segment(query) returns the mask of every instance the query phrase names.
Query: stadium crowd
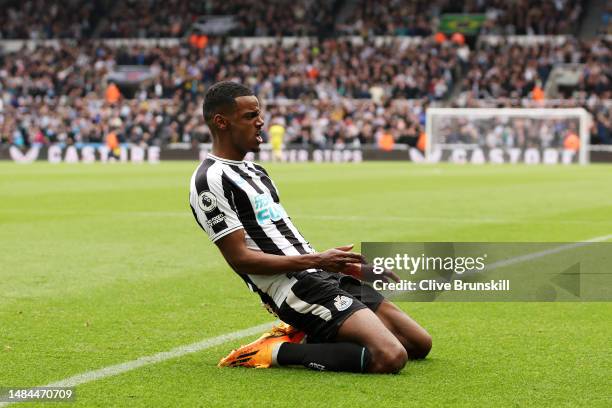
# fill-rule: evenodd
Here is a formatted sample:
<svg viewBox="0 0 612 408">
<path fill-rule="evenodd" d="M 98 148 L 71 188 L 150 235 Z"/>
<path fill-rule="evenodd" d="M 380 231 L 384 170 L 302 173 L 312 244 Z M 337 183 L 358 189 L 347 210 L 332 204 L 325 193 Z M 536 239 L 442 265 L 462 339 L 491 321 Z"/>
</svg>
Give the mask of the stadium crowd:
<svg viewBox="0 0 612 408">
<path fill-rule="evenodd" d="M 324 35 L 333 32 L 333 9 L 334 1 L 316 0 L 275 0 L 272 4 L 268 2 L 254 2 L 246 0 L 211 0 L 204 2 L 192 2 L 177 0 L 166 1 L 162 0 L 129 0 L 118 3 L 100 25 L 99 36 L 103 38 L 148 38 L 181 37 L 187 35 L 202 16 L 232 15 L 234 24 L 226 34 L 237 36 L 273 36 Z"/>
<path fill-rule="evenodd" d="M 471 54 L 466 74 L 463 80 L 462 89 L 474 98 L 523 98 L 531 95 L 537 99 L 539 95 L 533 95 L 535 87 L 543 88 L 554 66 L 560 64 L 584 64 L 580 77 L 577 90 L 571 90 L 579 95 L 566 94 L 566 98 L 578 97 L 587 98 L 593 95 L 605 99 L 612 99 L 612 89 L 611 40 L 603 38 L 597 38 L 593 40 L 581 41 L 570 39 L 561 44 L 549 43 L 523 45 L 504 41 L 494 45 L 484 43 Z"/>
<path fill-rule="evenodd" d="M 202 124 L 185 118 L 199 118 L 199 100 L 207 84 L 224 79 L 238 80 L 252 85 L 262 100 L 282 101 L 302 98 L 328 100 L 342 104 L 342 98 L 370 99 L 370 110 L 391 98 L 429 99 L 436 100 L 443 98 L 452 86 L 454 75 L 451 68 L 457 64 L 454 48 L 428 42 L 410 45 L 400 51 L 391 44 L 376 49 L 370 43 L 355 47 L 348 42 L 331 39 L 306 46 L 285 48 L 277 44 L 268 47 L 258 46 L 237 52 L 214 40 L 204 49 L 190 48 L 186 45 L 165 48 L 123 47 L 114 48 L 100 43 L 82 42 L 77 48 L 65 42 L 58 47 L 39 47 L 32 51 L 24 49 L 0 57 L 0 111 L 3 140 L 26 145 L 32 140 L 55 141 L 99 141 L 107 123 L 121 123 L 121 139 L 128 141 L 140 140 L 140 134 L 148 142 L 162 143 L 206 139 Z M 143 64 L 156 73 L 156 78 L 134 92 L 134 101 L 109 95 L 109 89 L 117 89 L 114 85 L 106 85 L 105 76 L 120 64 Z M 301 130 L 292 135 L 293 127 L 287 136 L 324 143 L 317 133 L 305 139 Z M 295 112 L 290 109 L 285 119 L 287 123 L 294 123 Z M 309 114 L 303 127 L 309 130 L 317 129 L 309 124 L 314 114 Z M 317 120 L 327 115 L 323 108 L 314 115 Z M 77 125 L 70 125 L 73 118 L 80 118 Z M 335 141 L 339 138 L 337 130 L 331 140 Z M 93 123 L 84 125 L 84 117 Z M 362 142 L 368 139 L 367 135 L 361 137 Z M 409 65 L 405 61 L 419 61 Z M 153 116 L 155 125 L 149 124 Z"/>
<path fill-rule="evenodd" d="M 98 0 L 86 2 L 79 0 L 29 0 L 23 1 L 9 0 L 4 2 L 0 14 L 0 39 L 103 38 L 156 38 L 183 37 L 191 32 L 202 17 L 225 15 L 232 16 L 234 24 L 225 34 L 240 36 L 298 36 L 307 35 L 324 36 L 333 34 L 336 8 L 341 2 L 321 0 L 276 0 L 272 3 L 243 0 L 211 0 L 200 2 L 181 0 Z"/>
<path fill-rule="evenodd" d="M 578 21 L 582 13 L 582 2 L 578 0 L 469 0 L 465 1 L 449 0 L 416 0 L 408 2 L 397 0 L 359 0 L 345 22 L 337 25 L 338 31 L 349 34 L 394 35 L 426 36 L 435 32 L 440 15 L 444 13 L 475 13 L 484 14 L 485 18 L 481 30 L 481 34 L 520 35 L 542 35 L 575 34 Z"/>
<path fill-rule="evenodd" d="M 300 36 L 307 35 L 323 37 L 335 34 L 353 34 L 427 36 L 435 31 L 440 15 L 444 13 L 479 13 L 485 16 L 481 34 L 574 34 L 583 9 L 581 0 L 470 0 L 466 1 L 448 0 L 361 0 L 350 2 L 339 0 L 275 0 L 271 2 L 253 2 L 246 0 L 209 0 L 201 2 L 182 0 L 98 0 L 87 2 L 79 0 L 53 1 L 39 0 L 9 0 L 4 2 L 0 15 L 0 38 L 147 38 L 182 37 L 188 34 L 203 17 L 224 15 L 232 16 L 234 24 L 225 34 L 237 36 Z"/>
<path fill-rule="evenodd" d="M 484 45 L 475 51 L 462 54 L 461 47 L 449 42 L 441 44 L 429 39 L 400 47 L 393 43 L 376 47 L 371 44 L 353 45 L 347 40 L 330 39 L 306 45 L 287 47 L 276 44 L 234 50 L 219 39 L 211 39 L 207 47 L 200 49 L 184 44 L 172 47 L 111 46 L 84 41 L 76 47 L 65 42 L 58 47 L 39 47 L 32 51 L 24 49 L 0 57 L 0 110 L 3 141 L 28 143 L 40 131 L 44 141 L 68 139 L 76 141 L 99 141 L 108 130 L 103 129 L 106 122 L 120 123 L 120 139 L 127 141 L 162 143 L 185 141 L 206 141 L 208 133 L 203 123 L 190 117 L 199 117 L 199 99 L 209 83 L 224 79 L 237 80 L 251 85 L 263 101 L 273 101 L 280 106 L 283 101 L 307 99 L 282 113 L 286 125 L 301 124 L 288 129 L 287 140 L 327 144 L 352 139 L 353 125 L 361 129 L 360 143 L 367 143 L 378 130 L 391 129 L 395 139 L 414 141 L 403 133 L 421 133 L 422 121 L 383 119 L 359 121 L 359 114 L 369 112 L 351 108 L 350 99 L 368 100 L 370 113 L 396 99 L 439 101 L 446 97 L 453 86 L 460 65 L 466 66 L 466 71 L 458 101 L 477 99 L 508 99 L 533 98 L 535 88 L 545 82 L 552 66 L 559 62 L 584 62 L 585 66 L 577 94 L 567 96 L 593 100 L 610 99 L 610 46 L 603 40 L 586 43 L 569 42 L 562 46 L 542 45 L 519 46 L 505 43 L 495 46 Z M 134 101 L 110 98 L 105 78 L 119 64 L 135 64 L 149 67 L 156 77 L 134 92 Z M 598 140 L 607 141 L 610 130 L 609 110 L 595 103 L 597 124 L 602 129 Z M 69 131 L 60 123 L 83 117 L 91 119 L 91 126 L 80 124 Z M 332 119 L 326 101 L 343 107 L 344 115 L 340 121 Z M 313 104 L 318 100 L 324 101 L 318 107 L 295 123 L 295 109 L 307 112 L 305 105 Z M 333 124 L 323 137 L 310 122 Z M 51 116 L 60 120 L 50 121 Z"/>
<path fill-rule="evenodd" d="M 71 38 L 77 39 L 88 38 L 92 36 L 100 18 L 112 3 L 112 0 L 97 0 L 85 2 L 78 0 L 54 1 L 42 0 L 14 0 L 2 2 L 0 10 L 0 39 L 38 39 Z"/>
<path fill-rule="evenodd" d="M 579 125 L 578 120 L 540 119 L 524 118 L 489 118 L 482 120 L 476 120 L 464 118 L 445 118 L 440 125 L 438 136 L 440 141 L 447 144 L 476 144 L 490 148 L 503 147 L 518 147 L 523 148 L 536 147 L 543 148 L 563 146 L 569 138 L 578 139 L 578 133 Z"/>
<path fill-rule="evenodd" d="M 583 11 L 583 1 L 579 0 L 516 0 L 512 1 L 504 0 L 473 0 L 463 1 L 443 0 L 448 6 L 445 10 L 446 12 L 467 13 L 485 13 L 486 19 L 481 30 L 481 34 L 520 35 L 545 35 L 576 34 L 579 19 Z"/>
<path fill-rule="evenodd" d="M 0 80 L 5 91 L 10 91 L 13 100 L 22 96 L 78 94 L 82 96 L 90 92 L 101 94 L 100 87 L 105 76 L 118 65 L 138 65 L 150 67 L 158 78 L 157 82 L 146 89 L 147 97 L 169 97 L 187 82 L 196 95 L 200 90 L 194 83 L 209 83 L 226 79 L 241 81 L 254 87 L 259 95 L 267 99 L 297 99 L 309 95 L 324 99 L 341 97 L 381 99 L 383 95 L 411 99 L 425 97 L 438 100 L 446 96 L 453 84 L 458 62 L 457 47 L 450 43 L 438 44 L 431 40 L 399 46 L 393 41 L 379 47 L 369 42 L 357 46 L 346 40 L 330 39 L 286 47 L 277 43 L 270 45 L 257 45 L 247 48 L 234 49 L 226 43 L 211 38 L 207 47 L 202 49 L 191 47 L 186 44 L 170 47 L 119 46 L 111 47 L 101 43 L 83 42 L 77 47 L 67 42 L 56 47 L 39 47 L 32 51 L 26 48 L 0 56 Z M 163 92 L 156 87 L 157 83 L 163 86 Z"/>
<path fill-rule="evenodd" d="M 145 0 L 115 2 L 111 0 L 52 2 L 29 0 L 24 2 L 8 1 L 0 14 L 0 35 L 4 38 L 70 38 L 57 44 L 0 53 L 0 144 L 103 142 L 110 132 L 122 141 L 149 144 L 209 142 L 210 134 L 200 115 L 201 98 L 209 84 L 221 80 L 236 80 L 251 86 L 266 105 L 267 124 L 282 123 L 286 130 L 285 141 L 320 146 L 375 143 L 390 135 L 394 142 L 416 145 L 423 132 L 425 107 L 435 104 L 462 106 L 521 106 L 525 100 L 539 102 L 546 98 L 543 90 L 553 68 L 560 64 L 582 64 L 577 88 L 563 89 L 565 106 L 584 106 L 594 114 L 593 141 L 612 143 L 610 107 L 612 72 L 610 40 L 602 37 L 596 39 L 522 43 L 506 41 L 484 42 L 446 41 L 432 34 L 442 12 L 477 12 L 487 14 L 482 32 L 547 34 L 572 31 L 581 13 L 581 2 L 574 0 L 545 0 L 505 2 L 494 0 L 453 1 L 449 0 L 417 0 L 408 4 L 393 0 L 358 0 L 348 14 L 339 12 L 345 2 L 313 0 L 277 0 L 275 8 L 239 0 L 197 2 Z M 184 37 L 201 15 L 232 14 L 238 23 L 233 29 L 237 35 L 317 35 L 310 40 L 281 44 L 280 39 L 270 44 L 231 45 L 227 37 L 187 36 L 174 45 L 154 46 L 134 45 L 110 45 L 87 37 Z M 109 76 L 121 65 L 135 65 L 149 71 L 152 77 L 138 86 L 112 83 Z M 358 42 L 330 35 L 335 26 L 335 34 L 360 34 Z M 376 45 L 370 34 L 396 35 Z M 425 38 L 404 40 L 406 35 Z"/>
<path fill-rule="evenodd" d="M 404 2 L 396 0 L 359 0 L 344 19 L 336 24 L 336 30 L 340 33 L 348 35 L 392 35 L 425 36 L 431 35 L 436 28 L 436 18 L 439 11 L 437 5 L 438 1 L 417 0 L 409 2 Z"/>
<path fill-rule="evenodd" d="M 74 99 L 66 97 L 57 98 L 51 105 L 45 98 L 32 98 L 27 109 L 21 110 L 12 106 L 5 106 L 0 123 L 0 134 L 4 143 L 25 147 L 35 144 L 68 143 L 104 143 L 107 136 L 112 132 L 121 143 L 131 143 L 139 145 L 163 145 L 169 143 L 189 143 L 193 144 L 210 142 L 210 132 L 201 115 L 201 104 L 178 97 L 173 99 L 123 100 L 112 103 L 90 95 Z M 323 147 L 355 146 L 378 143 L 383 136 L 390 134 L 396 143 L 415 146 L 424 129 L 426 101 L 389 101 L 385 104 L 377 104 L 370 100 L 342 99 L 338 101 L 313 100 L 310 104 L 294 103 L 273 104 L 265 107 L 266 130 L 273 124 L 280 124 L 286 128 L 285 143 Z"/>
</svg>

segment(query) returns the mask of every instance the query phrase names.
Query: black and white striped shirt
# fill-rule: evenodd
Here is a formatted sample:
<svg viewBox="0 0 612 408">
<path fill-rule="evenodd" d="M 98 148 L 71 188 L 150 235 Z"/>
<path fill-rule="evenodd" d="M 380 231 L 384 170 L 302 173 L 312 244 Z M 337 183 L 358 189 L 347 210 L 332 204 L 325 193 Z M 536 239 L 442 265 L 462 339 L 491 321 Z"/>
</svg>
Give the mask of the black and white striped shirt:
<svg viewBox="0 0 612 408">
<path fill-rule="evenodd" d="M 190 205 L 196 221 L 214 242 L 234 231 L 244 228 L 247 248 L 277 255 L 297 255 L 315 252 L 296 228 L 280 203 L 278 190 L 264 168 L 252 162 L 228 160 L 209 154 L 192 175 L 190 185 Z M 288 274 L 266 276 L 260 275 L 240 274 L 250 289 L 259 293 L 265 303 L 273 303 L 279 307 L 295 280 Z"/>
</svg>

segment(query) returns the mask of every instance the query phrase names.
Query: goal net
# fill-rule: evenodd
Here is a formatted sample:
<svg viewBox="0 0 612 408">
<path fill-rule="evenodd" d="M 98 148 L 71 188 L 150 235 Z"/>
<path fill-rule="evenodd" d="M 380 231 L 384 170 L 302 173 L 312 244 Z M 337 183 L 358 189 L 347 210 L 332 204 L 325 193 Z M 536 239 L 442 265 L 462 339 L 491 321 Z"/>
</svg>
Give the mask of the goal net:
<svg viewBox="0 0 612 408">
<path fill-rule="evenodd" d="M 589 128 L 591 116 L 584 108 L 429 108 L 426 113 L 426 133 L 428 137 L 425 159 L 429 162 L 448 161 L 458 163 L 487 163 L 568 164 L 575 163 L 586 164 L 588 160 Z"/>
</svg>

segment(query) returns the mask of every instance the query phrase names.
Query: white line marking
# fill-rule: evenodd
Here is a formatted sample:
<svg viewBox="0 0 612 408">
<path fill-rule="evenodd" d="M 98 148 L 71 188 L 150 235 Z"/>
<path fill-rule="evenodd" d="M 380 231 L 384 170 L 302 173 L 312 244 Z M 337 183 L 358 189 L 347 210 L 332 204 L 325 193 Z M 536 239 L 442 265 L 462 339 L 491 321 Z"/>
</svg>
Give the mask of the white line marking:
<svg viewBox="0 0 612 408">
<path fill-rule="evenodd" d="M 162 352 L 152 355 L 138 358 L 138 359 L 110 366 L 76 375 L 62 380 L 44 385 L 44 387 L 71 387 L 124 373 L 144 366 L 154 364 L 204 350 L 231 341 L 259 333 L 266 330 L 270 329 L 273 323 L 266 323 L 260 325 L 210 338 L 204 339 L 198 342 L 177 347 L 168 351 Z M 9 402 L 0 402 L 0 407 L 4 407 L 10 404 Z"/>
<path fill-rule="evenodd" d="M 612 234 L 604 236 L 598 237 L 574 243 L 570 243 L 538 252 L 523 255 L 495 262 L 486 267 L 484 271 L 489 271 L 495 269 L 523 262 L 558 253 L 563 251 L 580 247 L 591 243 L 604 242 L 612 239 Z"/>
</svg>

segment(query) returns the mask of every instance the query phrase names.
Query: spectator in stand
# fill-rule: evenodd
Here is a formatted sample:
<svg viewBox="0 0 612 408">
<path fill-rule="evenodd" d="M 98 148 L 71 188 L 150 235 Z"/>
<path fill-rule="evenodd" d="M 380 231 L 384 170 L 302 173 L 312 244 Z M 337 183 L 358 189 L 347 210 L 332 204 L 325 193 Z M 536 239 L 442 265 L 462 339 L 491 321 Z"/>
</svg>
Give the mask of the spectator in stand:
<svg viewBox="0 0 612 408">
<path fill-rule="evenodd" d="M 594 113 L 594 119 L 591 130 L 591 143 L 596 144 L 612 144 L 612 116 L 609 109 L 605 110 L 601 110 Z"/>
<path fill-rule="evenodd" d="M 378 148 L 384 151 L 392 151 L 395 144 L 395 140 L 390 128 L 386 127 L 378 132 L 377 141 Z"/>
<path fill-rule="evenodd" d="M 105 92 L 105 98 L 108 103 L 112 105 L 113 104 L 117 103 L 121 97 L 121 93 L 119 89 L 116 85 L 115 83 L 111 82 L 108 86 Z"/>
<path fill-rule="evenodd" d="M 608 0 L 606 4 L 606 9 L 602 16 L 601 25 L 599 29 L 599 33 L 603 35 L 612 35 L 612 0 Z"/>
</svg>

